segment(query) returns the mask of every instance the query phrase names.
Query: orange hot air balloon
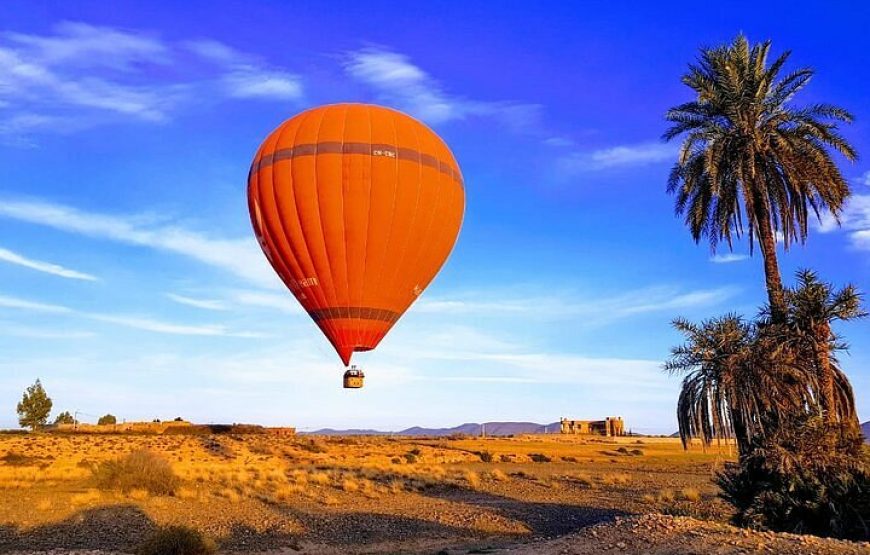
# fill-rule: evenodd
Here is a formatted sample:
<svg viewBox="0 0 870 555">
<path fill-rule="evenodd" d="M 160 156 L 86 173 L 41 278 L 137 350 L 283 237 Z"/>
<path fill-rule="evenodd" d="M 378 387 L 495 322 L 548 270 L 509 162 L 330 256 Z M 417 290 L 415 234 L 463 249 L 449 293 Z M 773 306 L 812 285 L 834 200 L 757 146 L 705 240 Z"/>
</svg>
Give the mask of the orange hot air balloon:
<svg viewBox="0 0 870 555">
<path fill-rule="evenodd" d="M 346 367 L 353 352 L 373 349 L 437 274 L 454 246 L 463 218 L 465 198 L 462 176 L 450 150 L 431 129 L 408 115 L 388 108 L 363 104 L 335 104 L 310 109 L 284 122 L 267 137 L 254 158 L 248 180 L 248 201 L 254 231 L 264 252 L 273 268 L 332 344 Z"/>
</svg>

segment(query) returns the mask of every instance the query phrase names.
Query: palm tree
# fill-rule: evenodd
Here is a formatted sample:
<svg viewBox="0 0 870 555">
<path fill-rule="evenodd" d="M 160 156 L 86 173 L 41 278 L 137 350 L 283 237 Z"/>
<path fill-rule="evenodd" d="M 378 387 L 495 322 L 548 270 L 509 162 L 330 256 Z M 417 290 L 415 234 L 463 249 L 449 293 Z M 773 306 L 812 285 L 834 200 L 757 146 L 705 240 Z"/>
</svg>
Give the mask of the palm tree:
<svg viewBox="0 0 870 555">
<path fill-rule="evenodd" d="M 670 358 L 663 367 L 668 373 L 684 375 L 677 407 L 680 436 L 685 447 L 691 438 L 699 438 L 708 445 L 714 439 L 736 439 L 741 456 L 748 453 L 753 440 L 775 432 L 784 421 L 807 413 L 808 408 L 816 405 L 820 383 L 817 373 L 797 356 L 794 349 L 784 347 L 781 338 L 771 335 L 766 328 L 745 321 L 734 313 L 695 324 L 683 319 L 676 319 L 672 325 L 686 337 L 685 343 L 672 349 Z"/>
<path fill-rule="evenodd" d="M 833 333 L 831 325 L 834 321 L 846 321 L 861 318 L 868 314 L 861 309 L 861 297 L 854 286 L 850 285 L 836 291 L 830 283 L 822 282 L 815 273 L 809 270 L 802 270 L 797 273 L 797 287 L 785 289 L 785 296 L 788 307 L 788 322 L 781 339 L 783 343 L 794 349 L 819 375 L 820 383 L 819 400 L 826 422 L 858 423 L 853 392 L 850 383 L 837 364 L 836 351 L 845 349 L 846 345 Z"/>
<path fill-rule="evenodd" d="M 707 445 L 715 438 L 736 438 L 739 445 L 745 444 L 750 440 L 747 424 L 756 419 L 750 413 L 756 409 L 739 403 L 741 396 L 740 387 L 747 364 L 752 343 L 753 329 L 737 315 L 729 314 L 722 317 L 707 320 L 698 325 L 683 319 L 676 319 L 673 323 L 674 327 L 686 336 L 686 343 L 672 349 L 672 356 L 664 365 L 666 372 L 685 374 L 678 401 L 677 412 L 680 435 L 685 448 L 691 438 L 698 437 Z"/>
<path fill-rule="evenodd" d="M 757 240 L 763 255 L 766 283 L 773 321 L 783 322 L 786 315 L 786 303 L 777 260 L 776 245 L 778 234 L 787 250 L 794 241 L 805 242 L 810 212 L 817 216 L 826 208 L 837 221 L 850 191 L 831 154 L 838 152 L 850 161 L 857 158 L 856 150 L 838 133 L 838 122 L 851 123 L 853 116 L 844 109 L 824 103 L 802 108 L 790 107 L 790 101 L 808 82 L 815 72 L 805 67 L 780 76 L 790 53 L 786 51 L 768 66 L 769 41 L 751 46 L 742 34 L 732 44 L 703 50 L 697 63 L 691 66 L 681 80 L 698 94 L 696 100 L 676 106 L 667 112 L 666 119 L 674 124 L 662 136 L 667 141 L 683 137 L 679 157 L 669 177 L 668 192 L 676 194 L 676 212 L 684 217 L 696 243 L 706 236 L 713 250 L 724 240 L 731 248 L 733 236 L 739 238 L 747 227 L 751 253 Z"/>
</svg>

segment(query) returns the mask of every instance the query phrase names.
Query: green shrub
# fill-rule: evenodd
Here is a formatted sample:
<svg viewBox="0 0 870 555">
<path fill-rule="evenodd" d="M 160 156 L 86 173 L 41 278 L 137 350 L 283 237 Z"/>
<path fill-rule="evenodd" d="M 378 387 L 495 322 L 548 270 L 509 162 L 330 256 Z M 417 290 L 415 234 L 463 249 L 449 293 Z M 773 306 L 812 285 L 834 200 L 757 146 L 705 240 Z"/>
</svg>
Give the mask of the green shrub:
<svg viewBox="0 0 870 555">
<path fill-rule="evenodd" d="M 154 495 L 172 495 L 179 484 L 179 480 L 166 460 L 154 453 L 146 450 L 135 451 L 120 459 L 105 461 L 96 466 L 93 471 L 98 487 L 107 490 L 120 490 L 126 492 L 135 489 L 144 489 Z"/>
<path fill-rule="evenodd" d="M 529 453 L 529 457 L 533 462 L 540 463 L 548 463 L 553 460 L 549 457 L 540 453 Z"/>
<path fill-rule="evenodd" d="M 482 451 L 477 453 L 481 461 L 485 463 L 489 463 L 493 461 L 494 458 L 492 453 L 491 453 L 487 451 Z"/>
<path fill-rule="evenodd" d="M 729 464 L 716 478 L 722 490 L 721 496 L 738 509 L 734 519 L 737 524 L 755 528 L 858 539 L 870 539 L 870 461 L 863 451 L 861 434 L 853 425 L 827 425 L 818 417 L 792 419 L 782 424 L 778 431 L 767 438 L 760 437 L 752 441 L 750 450 L 736 463 Z"/>
<path fill-rule="evenodd" d="M 168 526 L 159 528 L 146 539 L 136 550 L 137 555 L 208 555 L 216 552 L 216 546 L 213 541 L 205 537 L 197 530 L 183 526 Z"/>
<path fill-rule="evenodd" d="M 106 414 L 98 419 L 97 425 L 113 425 L 117 424 L 117 419 L 114 415 L 110 414 Z"/>
</svg>

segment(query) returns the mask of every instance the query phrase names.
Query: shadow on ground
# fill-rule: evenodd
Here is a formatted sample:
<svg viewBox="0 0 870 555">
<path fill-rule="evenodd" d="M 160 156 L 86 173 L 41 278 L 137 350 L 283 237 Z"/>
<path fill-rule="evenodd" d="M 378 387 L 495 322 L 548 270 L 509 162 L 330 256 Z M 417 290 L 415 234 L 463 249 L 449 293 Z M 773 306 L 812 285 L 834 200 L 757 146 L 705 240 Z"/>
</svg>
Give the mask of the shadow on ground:
<svg viewBox="0 0 870 555">
<path fill-rule="evenodd" d="M 428 488 L 420 492 L 423 496 L 450 502 L 450 507 L 438 507 L 425 518 L 404 515 L 362 511 L 346 511 L 339 507 L 328 508 L 296 505 L 274 505 L 274 510 L 297 521 L 305 531 L 302 535 L 281 530 L 257 530 L 245 525 L 233 525 L 225 536 L 216 538 L 222 549 L 232 551 L 254 551 L 285 547 L 298 548 L 301 541 L 334 546 L 337 553 L 351 547 L 357 548 L 379 544 L 410 542 L 428 542 L 454 546 L 479 544 L 484 541 L 500 544 L 544 537 L 548 538 L 569 534 L 598 523 L 611 520 L 625 512 L 573 504 L 530 502 L 456 486 Z M 6 524 L 0 526 L 0 553 L 14 551 L 64 549 L 97 549 L 131 552 L 157 527 L 156 523 L 136 505 L 118 504 L 82 510 L 61 521 L 25 529 Z M 500 516 L 525 526 L 531 534 L 484 532 L 477 529 L 478 520 L 488 514 Z M 410 544 L 401 548 L 402 552 L 414 549 Z"/>
</svg>

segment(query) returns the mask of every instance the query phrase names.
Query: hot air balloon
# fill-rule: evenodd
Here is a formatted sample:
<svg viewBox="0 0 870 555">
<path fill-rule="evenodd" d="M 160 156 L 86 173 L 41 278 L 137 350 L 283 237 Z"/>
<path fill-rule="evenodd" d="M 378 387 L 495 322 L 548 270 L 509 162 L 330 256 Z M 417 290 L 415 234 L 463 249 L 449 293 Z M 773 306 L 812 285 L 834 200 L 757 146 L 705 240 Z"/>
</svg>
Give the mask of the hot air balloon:
<svg viewBox="0 0 870 555">
<path fill-rule="evenodd" d="M 432 130 L 412 117 L 392 109 L 368 104 L 333 104 L 307 110 L 284 122 L 265 139 L 253 160 L 248 179 L 249 210 L 256 237 L 274 270 L 333 346 L 346 367 L 354 352 L 373 350 L 441 269 L 455 243 L 463 218 L 465 198 L 462 174 L 449 148 Z"/>
</svg>

